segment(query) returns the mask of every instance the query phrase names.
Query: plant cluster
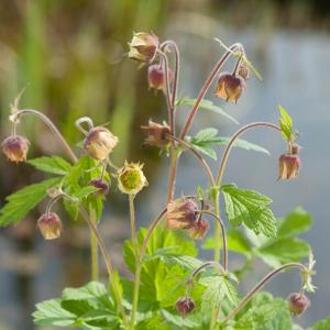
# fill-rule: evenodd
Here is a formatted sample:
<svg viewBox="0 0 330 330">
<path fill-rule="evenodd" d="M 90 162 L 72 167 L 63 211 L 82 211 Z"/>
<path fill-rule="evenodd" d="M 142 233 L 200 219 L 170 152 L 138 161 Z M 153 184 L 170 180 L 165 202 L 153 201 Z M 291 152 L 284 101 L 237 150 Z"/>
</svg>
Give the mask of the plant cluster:
<svg viewBox="0 0 330 330">
<path fill-rule="evenodd" d="M 54 176 L 41 182 L 30 185 L 7 197 L 7 202 L 0 211 L 0 226 L 16 225 L 38 204 L 45 198 L 49 199 L 46 209 L 37 222 L 41 235 L 47 240 L 58 239 L 65 227 L 59 216 L 53 209 L 55 203 L 62 201 L 67 212 L 73 221 L 84 220 L 89 227 L 91 235 L 91 282 L 80 288 L 66 288 L 61 297 L 38 303 L 33 316 L 36 325 L 93 329 L 236 329 L 262 329 L 279 330 L 300 329 L 294 322 L 293 316 L 302 314 L 311 304 L 305 293 L 316 290 L 312 282 L 314 261 L 310 246 L 297 236 L 309 229 L 312 218 L 300 207 L 282 219 L 277 219 L 270 208 L 271 199 L 259 192 L 223 182 L 224 175 L 233 147 L 267 153 L 266 149 L 242 139 L 243 134 L 253 129 L 261 128 L 270 129 L 284 140 L 288 150 L 279 157 L 279 181 L 297 178 L 301 164 L 296 131 L 291 117 L 283 107 L 279 105 L 279 123 L 253 122 L 241 127 L 230 137 L 220 137 L 216 128 L 204 128 L 194 136 L 188 135 L 198 112 L 210 110 L 237 123 L 235 119 L 210 101 L 204 98 L 216 79 L 215 95 L 224 101 L 236 103 L 245 91 L 251 74 L 259 75 L 248 59 L 242 44 L 236 43 L 228 47 L 221 43 L 225 51 L 208 76 L 196 99 L 178 98 L 178 88 L 180 68 L 180 54 L 176 43 L 170 39 L 161 43 L 155 33 L 135 33 L 129 45 L 129 57 L 148 67 L 147 74 L 149 87 L 163 92 L 167 106 L 167 122 L 158 123 L 151 120 L 141 128 L 146 134 L 146 144 L 159 148 L 170 160 L 166 201 L 148 227 L 137 230 L 135 215 L 135 197 L 148 183 L 141 163 L 125 162 L 121 167 L 112 163 L 111 154 L 117 148 L 118 140 L 105 126 L 95 126 L 91 118 L 83 117 L 76 120 L 76 126 L 85 137 L 78 157 L 51 120 L 43 113 L 33 109 L 20 109 L 18 105 L 19 97 L 13 103 L 10 118 L 12 133 L 2 142 L 2 150 L 8 160 L 17 163 L 26 162 L 37 169 Z M 102 217 L 103 207 L 110 189 L 110 182 L 128 197 L 131 238 L 124 242 L 124 259 L 133 276 L 125 279 L 114 267 L 109 253 L 98 229 L 98 224 Z M 54 155 L 27 160 L 30 141 L 16 133 L 25 116 L 34 116 L 46 124 L 62 145 L 70 160 Z M 177 198 L 175 192 L 178 160 L 186 150 L 195 157 L 208 179 L 207 187 L 196 187 L 195 191 Z M 285 300 L 260 290 L 278 274 L 289 269 L 296 269 L 301 277 L 301 285 Z M 260 259 L 272 269 L 246 294 L 239 291 L 238 283 L 249 274 L 256 259 Z M 176 119 L 178 107 L 191 107 L 181 131 L 177 131 Z M 217 161 L 217 154 L 214 147 L 223 145 L 224 149 L 217 172 L 213 173 L 206 156 Z M 228 251 L 240 254 L 245 261 L 239 269 L 232 269 Z M 206 261 L 198 258 L 197 239 L 203 249 L 213 249 L 213 260 Z M 107 270 L 108 282 L 105 286 L 99 280 L 99 251 Z M 312 330 L 330 329 L 330 320 L 324 320 L 314 325 Z M 224 72 L 223 67 L 230 58 L 235 63 L 231 72 Z M 224 200 L 224 211 L 220 207 L 220 198 Z M 308 257 L 308 264 L 301 262 Z"/>
</svg>

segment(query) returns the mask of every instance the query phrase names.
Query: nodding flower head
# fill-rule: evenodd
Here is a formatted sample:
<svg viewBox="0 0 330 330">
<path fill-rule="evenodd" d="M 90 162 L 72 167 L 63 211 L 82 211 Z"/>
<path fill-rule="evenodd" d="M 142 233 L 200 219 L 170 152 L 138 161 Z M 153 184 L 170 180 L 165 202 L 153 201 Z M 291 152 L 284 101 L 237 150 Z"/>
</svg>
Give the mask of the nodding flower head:
<svg viewBox="0 0 330 330">
<path fill-rule="evenodd" d="M 153 64 L 148 67 L 148 82 L 149 88 L 152 88 L 158 90 L 164 90 L 166 86 L 166 80 L 165 71 L 163 65 L 159 64 Z M 173 78 L 173 73 L 171 69 L 169 68 L 168 76 L 169 82 L 171 82 Z"/>
<path fill-rule="evenodd" d="M 243 78 L 239 75 L 237 75 L 229 73 L 222 73 L 219 77 L 217 85 L 216 94 L 216 96 L 225 100 L 228 102 L 232 102 L 237 103 L 237 102 L 245 88 L 245 82 Z"/>
<path fill-rule="evenodd" d="M 310 305 L 310 300 L 302 293 L 291 293 L 288 297 L 287 299 L 290 312 L 294 315 L 300 315 L 306 311 L 306 310 Z"/>
<path fill-rule="evenodd" d="M 301 167 L 301 161 L 299 155 L 299 151 L 300 147 L 296 144 L 294 144 L 290 147 L 290 151 L 288 153 L 282 154 L 279 158 L 279 174 L 278 179 L 287 180 L 296 178 L 298 176 L 300 167 Z"/>
<path fill-rule="evenodd" d="M 50 212 L 42 215 L 38 220 L 37 225 L 41 233 L 45 240 L 51 240 L 56 239 L 60 237 L 62 232 L 62 223 L 59 217 L 56 213 L 52 212 Z"/>
<path fill-rule="evenodd" d="M 108 194 L 109 192 L 109 187 L 108 183 L 104 181 L 101 179 L 94 179 L 89 182 L 90 185 L 98 189 L 97 193 L 104 196 Z"/>
<path fill-rule="evenodd" d="M 171 133 L 170 128 L 164 121 L 163 124 L 156 123 L 151 120 L 150 119 L 147 126 L 141 126 L 141 127 L 145 132 L 147 135 L 147 139 L 146 137 L 145 143 L 149 145 L 161 147 L 166 146 L 168 145 L 170 141 L 167 135 Z"/>
<path fill-rule="evenodd" d="M 188 229 L 192 228 L 197 220 L 198 220 L 199 212 L 198 206 L 194 198 L 183 198 L 185 197 L 179 199 L 171 201 L 167 206 L 167 211 L 166 216 L 167 224 L 168 228 L 176 230 L 179 229 Z"/>
<path fill-rule="evenodd" d="M 93 158 L 101 161 L 106 159 L 118 143 L 118 138 L 112 134 L 109 130 L 103 127 L 95 127 L 90 130 L 84 141 L 84 148 L 89 155 Z"/>
<path fill-rule="evenodd" d="M 198 219 L 194 224 L 189 230 L 189 236 L 194 239 L 203 239 L 207 233 L 209 228 L 209 225 L 207 221 L 202 219 Z"/>
<path fill-rule="evenodd" d="M 18 162 L 22 162 L 26 161 L 30 143 L 29 142 L 26 138 L 18 135 L 13 135 L 8 137 L 1 143 L 2 150 L 4 154 L 7 158 L 10 161 L 18 163 Z"/>
<path fill-rule="evenodd" d="M 159 47 L 159 40 L 157 36 L 153 33 L 138 32 L 134 34 L 132 39 L 129 45 L 129 50 L 128 57 L 141 62 L 149 63 L 153 61 L 156 55 L 157 51 Z"/>
<path fill-rule="evenodd" d="M 125 162 L 124 166 L 118 170 L 118 186 L 121 192 L 134 195 L 141 191 L 144 187 L 148 185 L 146 178 L 142 170 L 143 166 L 142 164 L 134 163 L 129 163 Z"/>
<path fill-rule="evenodd" d="M 185 316 L 190 313 L 194 310 L 196 306 L 194 300 L 188 296 L 183 296 L 185 297 L 181 297 L 177 300 L 175 305 L 177 312 L 183 316 Z"/>
</svg>

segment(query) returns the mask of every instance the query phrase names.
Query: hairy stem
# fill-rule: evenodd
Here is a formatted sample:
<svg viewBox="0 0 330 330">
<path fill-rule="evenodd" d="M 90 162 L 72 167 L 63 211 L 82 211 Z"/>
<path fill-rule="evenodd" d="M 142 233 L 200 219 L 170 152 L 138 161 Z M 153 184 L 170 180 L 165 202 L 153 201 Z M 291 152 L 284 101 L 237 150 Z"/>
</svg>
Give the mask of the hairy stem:
<svg viewBox="0 0 330 330">
<path fill-rule="evenodd" d="M 175 186 L 177 170 L 178 162 L 180 155 L 177 150 L 176 151 L 172 145 L 170 152 L 171 154 L 170 159 L 170 164 L 168 182 L 168 191 L 167 202 L 169 202 L 174 199 L 175 190 Z"/>
<path fill-rule="evenodd" d="M 288 268 L 297 268 L 301 270 L 302 272 L 306 271 L 306 267 L 303 264 L 299 263 L 287 263 L 289 264 L 285 264 L 270 272 L 260 280 L 260 282 L 247 293 L 241 300 L 238 304 L 226 317 L 223 321 L 223 325 L 224 324 L 229 320 L 233 318 L 250 300 L 257 292 L 275 276 L 279 273 Z"/>
<path fill-rule="evenodd" d="M 49 118 L 41 112 L 33 109 L 23 109 L 19 110 L 16 110 L 13 114 L 13 121 L 16 122 L 21 116 L 26 115 L 30 115 L 34 116 L 38 118 L 51 130 L 61 143 L 63 145 L 64 149 L 71 161 L 75 163 L 78 159 L 77 157 L 61 133 Z"/>
<path fill-rule="evenodd" d="M 204 158 L 195 148 L 185 141 L 177 137 L 175 137 L 172 135 L 168 135 L 168 138 L 177 142 L 182 146 L 192 152 L 192 153 L 197 159 L 199 161 L 201 165 L 204 169 L 207 175 L 211 186 L 214 186 L 215 184 L 215 180 L 213 176 L 212 172 L 208 164 Z"/>
<path fill-rule="evenodd" d="M 182 140 L 186 136 L 190 129 L 192 125 L 194 119 L 197 113 L 199 106 L 215 78 L 225 63 L 233 53 L 236 49 L 243 49 L 242 45 L 238 43 L 234 43 L 219 60 L 215 65 L 203 85 L 198 95 L 195 103 L 191 111 L 188 115 L 184 126 L 181 132 L 180 137 Z"/>
<path fill-rule="evenodd" d="M 90 240 L 91 260 L 91 277 L 93 281 L 95 281 L 99 280 L 99 272 L 98 251 L 98 243 L 96 235 L 92 232 L 91 231 Z M 95 228 L 97 225 L 97 219 L 95 210 L 91 207 L 90 208 L 90 213 L 89 211 L 90 216 L 90 220 L 93 224 L 94 222 Z"/>
<path fill-rule="evenodd" d="M 239 129 L 236 133 L 233 134 L 228 143 L 224 151 L 220 164 L 216 181 L 217 185 L 220 186 L 221 184 L 224 173 L 229 156 L 233 146 L 236 140 L 237 139 L 244 133 L 251 129 L 259 127 L 269 128 L 274 129 L 280 132 L 281 132 L 281 130 L 279 126 L 275 124 L 268 122 L 255 122 L 248 124 Z"/>
</svg>

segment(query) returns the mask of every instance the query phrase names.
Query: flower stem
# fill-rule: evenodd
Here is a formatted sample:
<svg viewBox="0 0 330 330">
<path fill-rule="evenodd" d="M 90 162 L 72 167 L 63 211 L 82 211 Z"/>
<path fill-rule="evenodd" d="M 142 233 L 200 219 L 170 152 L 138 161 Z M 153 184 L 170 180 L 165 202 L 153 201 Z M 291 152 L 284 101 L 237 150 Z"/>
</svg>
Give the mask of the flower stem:
<svg viewBox="0 0 330 330">
<path fill-rule="evenodd" d="M 169 202 L 174 199 L 175 189 L 175 185 L 177 170 L 178 162 L 180 155 L 178 151 L 172 146 L 170 150 L 171 155 L 170 158 L 171 159 L 169 171 L 168 184 L 168 191 L 167 202 Z"/>
<path fill-rule="evenodd" d="M 180 137 L 182 140 L 186 136 L 190 129 L 192 125 L 192 123 L 197 113 L 199 106 L 211 85 L 213 81 L 225 63 L 233 53 L 236 49 L 241 49 L 243 48 L 241 44 L 237 43 L 236 43 L 231 46 L 215 65 L 203 85 L 198 95 L 195 103 L 191 111 L 187 117 L 185 124 L 181 132 Z"/>
<path fill-rule="evenodd" d="M 223 321 L 223 325 L 224 324 L 229 320 L 233 318 L 246 304 L 254 295 L 256 293 L 275 276 L 279 273 L 288 268 L 297 268 L 304 272 L 306 271 L 306 267 L 303 264 L 299 263 L 287 263 L 268 273 L 265 277 L 261 279 L 259 283 L 248 292 L 241 300 L 238 304 L 226 317 Z"/>
<path fill-rule="evenodd" d="M 225 227 L 223 222 L 221 218 L 214 213 L 206 210 L 201 212 L 204 214 L 207 214 L 213 216 L 215 220 L 216 220 L 221 231 L 220 238 L 222 239 L 223 259 L 223 267 L 225 272 L 229 271 L 228 270 L 228 254 L 227 239 Z M 217 264 L 217 261 L 213 261 L 216 262 Z M 220 250 L 219 253 L 220 255 Z"/>
<path fill-rule="evenodd" d="M 160 223 L 163 218 L 163 217 L 166 212 L 166 208 L 162 210 L 162 211 L 152 222 L 150 226 L 148 228 L 147 233 L 142 244 L 142 246 L 139 254 L 137 258 L 136 259 L 136 267 L 134 279 L 133 299 L 132 306 L 132 311 L 130 323 L 130 329 L 134 329 L 135 322 L 138 305 L 139 293 L 141 278 L 141 274 L 143 263 L 143 259 L 145 255 L 146 249 L 150 238 L 155 229 Z"/>
<path fill-rule="evenodd" d="M 242 134 L 251 129 L 259 127 L 271 128 L 281 132 L 281 130 L 279 126 L 275 124 L 268 122 L 254 122 L 249 124 L 248 124 L 239 129 L 236 133 L 233 134 L 228 143 L 224 151 L 220 164 L 216 181 L 217 186 L 221 185 L 222 180 L 228 159 L 233 146 L 236 139 L 240 137 Z"/>
<path fill-rule="evenodd" d="M 14 111 L 13 116 L 13 122 L 16 122 L 21 116 L 26 115 L 32 115 L 40 119 L 55 135 L 61 143 L 63 146 L 66 153 L 73 163 L 77 162 L 78 158 L 77 157 L 61 133 L 49 118 L 41 112 L 33 109 L 24 109 L 18 110 L 18 109 Z"/>
<path fill-rule="evenodd" d="M 137 244 L 136 225 L 135 209 L 134 205 L 134 201 L 135 195 L 131 194 L 129 194 L 129 202 L 130 220 L 130 228 L 131 240 L 134 247 L 136 258 L 137 256 L 137 251 L 138 247 Z"/>
<path fill-rule="evenodd" d="M 204 168 L 210 182 L 211 186 L 214 186 L 215 184 L 215 180 L 213 176 L 212 172 L 208 164 L 201 154 L 191 145 L 185 141 L 177 137 L 175 137 L 172 135 L 168 135 L 169 139 L 171 139 L 177 142 L 187 149 L 192 152 L 192 153 L 197 159 L 200 163 L 203 168 Z"/>
<path fill-rule="evenodd" d="M 99 272 L 98 251 L 98 244 L 96 235 L 92 232 L 91 231 L 90 240 L 91 260 L 91 277 L 93 281 L 95 281 L 99 280 Z M 90 221 L 94 223 L 95 227 L 97 226 L 97 222 L 96 213 L 95 211 L 91 206 L 89 214 L 90 216 Z"/>
</svg>

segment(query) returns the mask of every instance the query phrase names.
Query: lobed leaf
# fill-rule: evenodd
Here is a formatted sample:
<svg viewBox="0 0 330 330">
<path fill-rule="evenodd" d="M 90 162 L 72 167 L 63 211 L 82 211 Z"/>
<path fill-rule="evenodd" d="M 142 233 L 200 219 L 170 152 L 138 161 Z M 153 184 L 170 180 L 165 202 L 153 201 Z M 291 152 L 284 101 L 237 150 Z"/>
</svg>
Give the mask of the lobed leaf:
<svg viewBox="0 0 330 330">
<path fill-rule="evenodd" d="M 59 175 L 66 175 L 71 170 L 72 166 L 72 165 L 62 158 L 58 156 L 52 156 L 48 157 L 44 156 L 44 157 L 37 158 L 29 160 L 27 162 L 39 170 L 47 173 Z"/>
</svg>

